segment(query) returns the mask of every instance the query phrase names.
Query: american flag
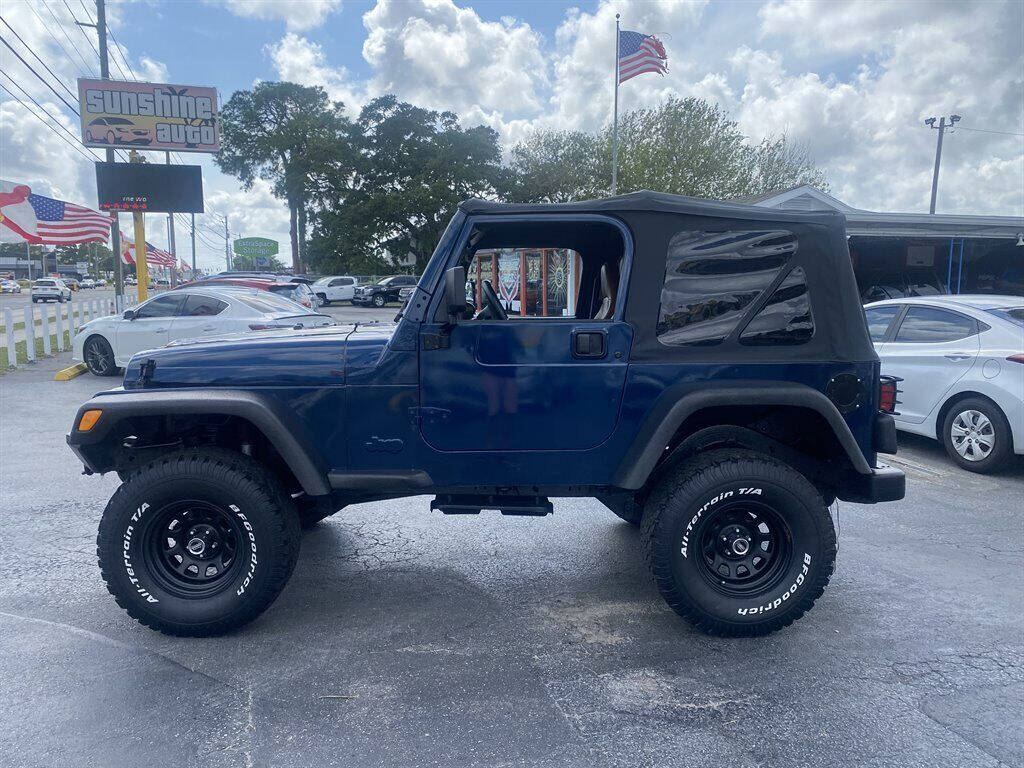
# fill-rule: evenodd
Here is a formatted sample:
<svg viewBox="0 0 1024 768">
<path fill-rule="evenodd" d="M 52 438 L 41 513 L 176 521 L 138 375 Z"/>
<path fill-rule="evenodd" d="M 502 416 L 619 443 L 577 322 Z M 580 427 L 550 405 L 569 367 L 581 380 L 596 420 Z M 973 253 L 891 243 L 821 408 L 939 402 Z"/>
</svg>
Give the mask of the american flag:
<svg viewBox="0 0 1024 768">
<path fill-rule="evenodd" d="M 85 207 L 33 193 L 27 185 L 0 181 L 0 238 L 1 242 L 21 241 L 36 244 L 65 245 L 108 240 L 111 221 L 108 215 Z"/>
<path fill-rule="evenodd" d="M 667 60 L 667 55 L 661 42 L 657 37 L 632 31 L 621 30 L 619 34 L 619 56 L 618 63 L 620 84 L 642 73 L 653 72 L 663 74 L 668 71 Z"/>
<path fill-rule="evenodd" d="M 146 244 L 146 261 L 148 266 L 167 267 L 173 267 L 175 264 L 175 258 L 169 253 L 152 245 L 148 241 Z M 122 248 L 122 259 L 125 264 L 135 264 L 135 244 L 122 230 L 121 234 Z"/>
</svg>

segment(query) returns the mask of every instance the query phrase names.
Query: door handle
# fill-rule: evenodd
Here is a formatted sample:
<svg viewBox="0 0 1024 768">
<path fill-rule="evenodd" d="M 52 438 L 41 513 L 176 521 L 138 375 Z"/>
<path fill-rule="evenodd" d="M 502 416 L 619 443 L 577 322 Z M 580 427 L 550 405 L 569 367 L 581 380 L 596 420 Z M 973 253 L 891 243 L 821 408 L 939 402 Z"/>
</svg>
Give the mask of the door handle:
<svg viewBox="0 0 1024 768">
<path fill-rule="evenodd" d="M 972 357 L 969 353 L 949 353 L 944 356 L 948 359 L 954 361 L 958 361 L 968 359 Z"/>
<path fill-rule="evenodd" d="M 572 352 L 575 357 L 580 358 L 601 358 L 605 356 L 606 352 L 606 333 L 603 331 L 594 331 L 574 330 L 572 334 Z"/>
</svg>

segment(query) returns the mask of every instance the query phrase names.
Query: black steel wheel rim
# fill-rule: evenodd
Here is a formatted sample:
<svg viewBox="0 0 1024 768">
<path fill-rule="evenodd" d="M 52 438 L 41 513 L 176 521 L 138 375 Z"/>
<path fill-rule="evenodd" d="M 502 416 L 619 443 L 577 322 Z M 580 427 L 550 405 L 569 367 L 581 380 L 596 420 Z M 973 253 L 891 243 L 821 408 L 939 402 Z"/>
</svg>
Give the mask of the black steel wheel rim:
<svg viewBox="0 0 1024 768">
<path fill-rule="evenodd" d="M 90 370 L 97 374 L 104 375 L 111 369 L 111 361 L 106 351 L 98 340 L 94 339 L 87 342 L 84 354 L 85 360 Z"/>
<path fill-rule="evenodd" d="M 791 562 L 793 549 L 792 532 L 783 515 L 768 504 L 743 500 L 733 502 L 712 511 L 705 519 L 698 533 L 699 545 L 697 563 L 704 578 L 720 593 L 733 597 L 751 597 L 771 591 L 781 582 Z"/>
<path fill-rule="evenodd" d="M 143 554 L 149 571 L 163 589 L 183 598 L 209 597 L 230 586 L 233 577 L 246 558 L 241 546 L 246 537 L 234 515 L 220 506 L 205 501 L 183 500 L 165 505 L 153 514 L 143 534 Z"/>
</svg>

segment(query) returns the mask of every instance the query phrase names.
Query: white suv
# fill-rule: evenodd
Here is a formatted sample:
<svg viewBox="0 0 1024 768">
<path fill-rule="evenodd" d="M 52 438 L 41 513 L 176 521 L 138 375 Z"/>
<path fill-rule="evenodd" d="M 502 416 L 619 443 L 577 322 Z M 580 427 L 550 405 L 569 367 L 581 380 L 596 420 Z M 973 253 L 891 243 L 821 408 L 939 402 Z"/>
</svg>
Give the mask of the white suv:
<svg viewBox="0 0 1024 768">
<path fill-rule="evenodd" d="M 351 276 L 327 276 L 319 279 L 310 286 L 314 292 L 320 299 L 323 306 L 327 306 L 333 301 L 352 301 L 359 279 Z"/>
<path fill-rule="evenodd" d="M 72 296 L 72 291 L 61 279 L 55 278 L 41 278 L 33 282 L 31 290 L 31 299 L 33 303 L 44 301 L 56 301 L 60 303 L 71 300 Z"/>
<path fill-rule="evenodd" d="M 895 422 L 898 429 L 939 439 L 954 462 L 967 470 L 984 473 L 1001 469 L 1014 453 L 1024 454 L 1024 298 L 1012 296 L 974 295 L 909 297 L 872 303 L 864 306 L 870 334 L 881 361 L 881 373 L 902 378 Z"/>
</svg>

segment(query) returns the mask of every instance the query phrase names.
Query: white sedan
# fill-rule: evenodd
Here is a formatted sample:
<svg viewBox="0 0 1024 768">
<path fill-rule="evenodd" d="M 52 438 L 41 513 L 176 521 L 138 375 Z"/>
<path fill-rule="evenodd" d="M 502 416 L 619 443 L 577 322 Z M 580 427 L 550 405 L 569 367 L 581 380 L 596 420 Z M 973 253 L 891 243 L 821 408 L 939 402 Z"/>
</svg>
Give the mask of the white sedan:
<svg viewBox="0 0 1024 768">
<path fill-rule="evenodd" d="M 1014 453 L 1024 454 L 1024 298 L 1011 296 L 954 295 L 950 296 L 912 297 L 876 302 L 864 306 L 869 330 L 882 364 L 882 374 L 902 377 L 896 427 L 905 431 L 939 439 L 955 463 L 971 471 L 985 473 L 1001 469 Z"/>
<path fill-rule="evenodd" d="M 200 338 L 283 328 L 316 327 L 335 324 L 330 317 L 316 313 L 286 298 L 264 291 L 242 288 L 217 287 L 207 289 L 196 287 L 163 293 L 130 310 L 126 310 L 123 316 L 111 316 L 98 318 L 83 325 L 73 340 L 73 360 L 84 361 L 92 373 L 100 376 L 113 375 L 126 366 L 132 356 L 140 351 L 163 346 L 174 340 Z"/>
</svg>

